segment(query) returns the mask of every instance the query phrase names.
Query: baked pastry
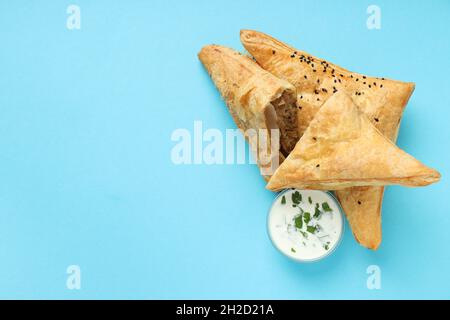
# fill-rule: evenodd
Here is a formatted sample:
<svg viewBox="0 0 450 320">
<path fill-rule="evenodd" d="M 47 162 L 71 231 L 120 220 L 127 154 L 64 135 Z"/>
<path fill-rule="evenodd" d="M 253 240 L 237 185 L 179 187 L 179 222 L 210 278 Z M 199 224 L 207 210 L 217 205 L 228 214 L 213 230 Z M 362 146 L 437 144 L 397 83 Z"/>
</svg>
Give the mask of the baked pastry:
<svg viewBox="0 0 450 320">
<path fill-rule="evenodd" d="M 294 48 L 261 32 L 249 30 L 241 30 L 241 40 L 244 46 L 262 67 L 275 75 L 292 83 L 297 88 L 297 102 L 299 107 L 298 118 L 300 134 L 304 132 L 317 111 L 328 97 L 339 90 L 346 92 L 360 109 L 381 132 L 392 141 L 396 141 L 402 113 L 414 89 L 414 83 L 408 83 L 380 78 L 375 78 L 351 72 L 325 60 L 314 57 L 307 53 Z M 336 193 L 345 212 L 356 240 L 362 245 L 375 250 L 381 242 L 381 210 L 384 187 L 353 187 L 349 189 L 340 190 Z"/>
<path fill-rule="evenodd" d="M 232 49 L 217 45 L 209 45 L 202 48 L 198 55 L 225 101 L 232 116 L 238 127 L 242 130 L 252 149 L 256 151 L 257 161 L 263 175 L 267 179 L 275 170 L 279 162 L 291 152 L 299 138 L 298 134 L 296 96 L 295 88 L 288 82 L 278 78 L 263 69 L 251 59 Z M 262 143 L 261 139 L 257 141 L 248 135 L 249 130 L 266 131 L 268 135 L 267 143 Z M 279 133 L 278 136 L 276 152 L 271 152 L 274 133 Z M 265 155 L 272 157 L 267 161 Z"/>
<path fill-rule="evenodd" d="M 267 188 L 274 191 L 290 188 L 307 189 L 336 190 L 356 186 L 376 186 L 394 184 L 409 186 L 423 186 L 439 181 L 440 175 L 436 170 L 427 167 L 410 155 L 400 149 L 376 129 L 367 118 L 344 92 L 337 92 L 324 103 L 293 150 L 272 176 L 268 183 Z"/>
</svg>

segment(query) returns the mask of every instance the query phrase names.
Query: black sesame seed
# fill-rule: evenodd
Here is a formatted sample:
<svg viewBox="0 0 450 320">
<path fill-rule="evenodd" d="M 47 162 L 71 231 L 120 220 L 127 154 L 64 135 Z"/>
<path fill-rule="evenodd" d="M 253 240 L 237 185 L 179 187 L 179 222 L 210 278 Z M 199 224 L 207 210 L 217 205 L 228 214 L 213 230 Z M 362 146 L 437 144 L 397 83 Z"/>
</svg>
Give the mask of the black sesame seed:
<svg viewBox="0 0 450 320">
<path fill-rule="evenodd" d="M 314 70 L 313 68 L 313 72 L 316 72 L 315 68 Z"/>
<path fill-rule="evenodd" d="M 381 88 L 384 86 L 381 84 L 380 87 Z"/>
<path fill-rule="evenodd" d="M 315 141 L 317 141 L 317 138 L 315 137 L 311 138 Z"/>
<path fill-rule="evenodd" d="M 314 91 L 315 94 L 319 94 L 319 92 L 317 89 L 315 90 Z"/>
<path fill-rule="evenodd" d="M 371 88 L 371 85 L 369 83 L 368 87 Z"/>
<path fill-rule="evenodd" d="M 361 205 L 361 201 L 356 202 L 360 205 Z"/>
<path fill-rule="evenodd" d="M 379 122 L 379 119 L 378 118 L 374 118 L 375 121 L 378 122 Z"/>
<path fill-rule="evenodd" d="M 363 76 L 363 79 L 366 79 L 366 76 Z"/>
<path fill-rule="evenodd" d="M 289 57 L 294 58 L 296 56 L 293 54 Z"/>
<path fill-rule="evenodd" d="M 326 93 L 327 93 L 327 90 L 324 88 L 322 88 L 322 91 Z"/>
<path fill-rule="evenodd" d="M 307 79 L 307 77 L 308 76 L 304 75 L 304 78 Z"/>
<path fill-rule="evenodd" d="M 274 50 L 273 49 L 272 54 L 275 54 L 277 52 Z"/>
<path fill-rule="evenodd" d="M 303 99 L 303 96 L 300 96 L 300 99 Z"/>
<path fill-rule="evenodd" d="M 320 167 L 320 164 L 317 164 L 316 166 L 317 168 Z"/>
<path fill-rule="evenodd" d="M 359 78 L 356 78 L 356 81 L 359 81 Z"/>
<path fill-rule="evenodd" d="M 363 82 L 363 84 L 366 84 L 366 82 Z"/>
</svg>

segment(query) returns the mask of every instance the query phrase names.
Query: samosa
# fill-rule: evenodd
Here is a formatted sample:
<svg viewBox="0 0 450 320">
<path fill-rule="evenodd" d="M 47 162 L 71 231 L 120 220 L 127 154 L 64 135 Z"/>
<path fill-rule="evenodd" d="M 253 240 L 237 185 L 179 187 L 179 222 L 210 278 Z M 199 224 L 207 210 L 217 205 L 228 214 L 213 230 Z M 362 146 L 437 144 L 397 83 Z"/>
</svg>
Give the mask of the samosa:
<svg viewBox="0 0 450 320">
<path fill-rule="evenodd" d="M 407 186 L 424 186 L 439 180 L 440 174 L 435 170 L 427 167 L 410 155 L 400 149 L 376 129 L 362 112 L 356 107 L 351 98 L 342 92 L 337 92 L 324 103 L 293 150 L 272 176 L 268 183 L 267 188 L 274 191 L 290 188 L 332 190 L 336 190 L 356 186 L 375 186 L 395 184 Z"/>
<path fill-rule="evenodd" d="M 217 45 L 209 45 L 202 48 L 198 56 L 205 67 L 223 97 L 236 124 L 244 133 L 252 148 L 256 152 L 257 162 L 266 181 L 277 167 L 275 163 L 279 163 L 291 152 L 299 138 L 297 122 L 296 89 L 286 80 L 279 79 L 263 69 L 251 59 L 232 49 Z M 252 130 L 266 130 L 268 137 L 263 142 L 260 137 L 255 140 L 248 136 L 247 131 Z M 276 150 L 272 150 L 272 132 L 278 133 L 279 140 L 275 141 L 280 147 Z M 269 161 L 261 162 L 262 155 L 270 157 Z"/>
</svg>

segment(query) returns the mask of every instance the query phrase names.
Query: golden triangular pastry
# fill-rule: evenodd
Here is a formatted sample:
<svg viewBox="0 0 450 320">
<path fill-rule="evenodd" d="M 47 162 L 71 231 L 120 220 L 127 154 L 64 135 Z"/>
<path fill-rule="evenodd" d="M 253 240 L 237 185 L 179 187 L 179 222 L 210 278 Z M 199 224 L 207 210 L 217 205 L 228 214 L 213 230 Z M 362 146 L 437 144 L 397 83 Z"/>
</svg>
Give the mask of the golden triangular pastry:
<svg viewBox="0 0 450 320">
<path fill-rule="evenodd" d="M 274 161 L 260 162 L 260 155 L 270 155 L 280 163 L 291 151 L 298 140 L 297 112 L 295 88 L 289 83 L 274 76 L 260 67 L 251 59 L 232 49 L 217 45 L 209 45 L 202 48 L 198 55 L 224 99 L 234 120 L 256 152 L 257 161 L 263 175 L 267 180 L 277 166 L 273 167 Z M 252 142 L 245 133 L 248 129 L 261 130 L 267 130 L 269 137 L 266 143 Z M 272 153 L 270 135 L 272 131 L 268 129 L 279 130 L 279 149 Z"/>
<path fill-rule="evenodd" d="M 439 180 L 440 174 L 433 169 L 427 167 L 410 155 L 400 149 L 381 134 L 359 110 L 348 96 L 342 92 L 337 92 L 324 103 L 293 150 L 272 176 L 268 183 L 267 188 L 273 191 L 277 191 L 288 188 L 334 190 L 357 186 L 377 186 L 395 184 L 410 186 L 424 186 Z"/>
<path fill-rule="evenodd" d="M 244 46 L 263 68 L 295 85 L 297 92 L 297 100 L 299 107 L 298 118 L 300 134 L 304 132 L 317 111 L 326 99 L 337 90 L 341 90 L 350 95 L 355 103 L 368 117 L 375 126 L 389 139 L 396 141 L 402 113 L 414 89 L 414 84 L 380 78 L 375 78 L 351 72 L 329 62 L 294 48 L 261 32 L 249 30 L 241 30 L 241 40 Z M 384 187 L 355 187 L 347 190 L 341 190 L 336 193 L 346 214 L 355 237 L 360 244 L 375 250 L 381 242 L 381 209 Z"/>
</svg>

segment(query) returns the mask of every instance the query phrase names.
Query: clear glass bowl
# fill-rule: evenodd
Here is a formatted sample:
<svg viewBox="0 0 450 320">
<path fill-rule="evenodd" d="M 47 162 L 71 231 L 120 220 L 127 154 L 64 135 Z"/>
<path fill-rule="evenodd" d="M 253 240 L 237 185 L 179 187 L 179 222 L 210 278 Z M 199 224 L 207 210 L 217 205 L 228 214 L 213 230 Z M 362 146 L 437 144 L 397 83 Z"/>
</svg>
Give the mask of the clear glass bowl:
<svg viewBox="0 0 450 320">
<path fill-rule="evenodd" d="M 278 193 L 278 194 L 272 203 L 268 213 L 267 220 L 267 232 L 271 242 L 275 248 L 285 256 L 292 260 L 302 263 L 308 263 L 320 261 L 329 256 L 333 253 L 340 244 L 342 240 L 344 233 L 345 229 L 345 225 L 344 212 L 339 202 L 336 197 L 332 192 L 328 191 L 315 190 L 315 191 L 322 192 L 330 196 L 330 197 L 336 205 L 338 209 L 341 221 L 342 221 L 341 226 L 341 231 L 337 240 L 334 246 L 324 254 L 318 257 L 313 259 L 309 259 L 295 258 L 290 255 L 286 254 L 277 244 L 273 239 L 271 232 L 270 225 L 270 217 L 272 210 L 273 206 L 278 200 L 281 197 L 286 193 L 292 190 L 297 190 L 301 192 L 304 191 L 309 191 L 311 190 L 291 189 L 286 189 Z"/>
</svg>

